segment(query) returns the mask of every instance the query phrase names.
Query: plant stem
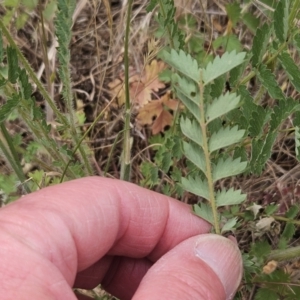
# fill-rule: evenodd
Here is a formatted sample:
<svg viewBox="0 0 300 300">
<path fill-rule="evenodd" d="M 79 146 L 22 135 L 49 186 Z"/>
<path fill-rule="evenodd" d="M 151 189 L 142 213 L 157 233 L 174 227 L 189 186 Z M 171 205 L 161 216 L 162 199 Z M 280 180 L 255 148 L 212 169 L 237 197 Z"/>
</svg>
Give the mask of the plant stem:
<svg viewBox="0 0 300 300">
<path fill-rule="evenodd" d="M 203 149 L 205 157 L 206 166 L 206 170 L 205 174 L 208 182 L 209 194 L 209 201 L 212 209 L 216 234 L 220 234 L 220 229 L 218 213 L 216 203 L 214 189 L 214 185 L 212 176 L 211 163 L 209 150 L 208 146 L 207 125 L 205 121 L 205 117 L 204 94 L 204 86 L 202 80 L 202 72 L 200 75 L 199 89 L 200 93 L 200 107 L 199 105 L 200 111 L 200 127 L 202 132 L 203 138 Z"/>
<path fill-rule="evenodd" d="M 6 127 L 5 126 L 2 122 L 0 126 L 1 131 L 3 140 L 0 137 L 0 148 L 12 169 L 13 169 L 19 180 L 24 186 L 26 193 L 31 193 L 31 191 L 26 181 L 26 177 L 23 172 L 22 168 L 20 164 L 18 156 L 12 141 L 11 137 L 7 131 Z"/>
<path fill-rule="evenodd" d="M 125 120 L 124 129 L 123 146 L 123 150 L 121 160 L 121 180 L 130 181 L 131 161 L 130 128 L 131 106 L 130 102 L 129 81 L 129 43 L 130 23 L 131 15 L 131 11 L 133 0 L 128 0 L 127 7 L 127 11 L 126 28 L 125 32 L 124 53 L 125 78 Z"/>
</svg>

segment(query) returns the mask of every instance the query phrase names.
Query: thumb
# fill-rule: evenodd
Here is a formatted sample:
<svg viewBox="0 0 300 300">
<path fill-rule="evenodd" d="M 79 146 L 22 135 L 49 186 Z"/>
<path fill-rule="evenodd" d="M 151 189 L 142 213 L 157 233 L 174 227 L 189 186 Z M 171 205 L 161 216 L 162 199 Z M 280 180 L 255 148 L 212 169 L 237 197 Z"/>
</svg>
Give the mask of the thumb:
<svg viewBox="0 0 300 300">
<path fill-rule="evenodd" d="M 190 238 L 179 244 L 159 259 L 151 268 L 144 277 L 137 290 L 133 298 L 146 300 L 155 299 L 170 299 L 174 300 L 191 299 L 204 300 L 232 299 L 241 280 L 242 274 L 242 260 L 240 252 L 237 246 L 231 241 L 223 237 L 211 234 L 203 234 L 203 235 Z"/>
</svg>

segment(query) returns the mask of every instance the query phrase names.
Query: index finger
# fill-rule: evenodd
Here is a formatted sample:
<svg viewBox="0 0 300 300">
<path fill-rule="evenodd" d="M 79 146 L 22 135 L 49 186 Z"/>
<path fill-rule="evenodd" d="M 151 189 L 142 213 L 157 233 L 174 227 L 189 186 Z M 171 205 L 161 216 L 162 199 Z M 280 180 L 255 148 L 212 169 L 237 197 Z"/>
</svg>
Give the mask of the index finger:
<svg viewBox="0 0 300 300">
<path fill-rule="evenodd" d="M 18 239 L 50 261 L 58 268 L 68 283 L 72 285 L 77 272 L 85 269 L 93 264 L 106 254 L 117 255 L 139 258 L 145 256 L 154 261 L 176 245 L 189 237 L 209 231 L 210 226 L 205 222 L 191 213 L 189 206 L 173 199 L 126 182 L 98 177 L 91 177 L 68 182 L 55 186 L 49 187 L 24 197 L 20 200 L 4 208 L 0 213 L 1 231 L 4 230 Z"/>
</svg>

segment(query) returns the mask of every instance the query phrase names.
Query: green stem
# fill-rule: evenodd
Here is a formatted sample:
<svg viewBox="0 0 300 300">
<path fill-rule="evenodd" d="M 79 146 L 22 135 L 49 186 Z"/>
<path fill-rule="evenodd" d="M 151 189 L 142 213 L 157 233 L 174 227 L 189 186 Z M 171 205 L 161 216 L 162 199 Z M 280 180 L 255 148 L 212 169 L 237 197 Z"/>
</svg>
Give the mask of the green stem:
<svg viewBox="0 0 300 300">
<path fill-rule="evenodd" d="M 123 147 L 123 151 L 121 159 L 121 176 L 120 174 L 121 179 L 126 181 L 130 181 L 131 161 L 130 128 L 131 106 L 130 102 L 129 81 L 129 40 L 130 26 L 131 12 L 133 0 L 128 0 L 127 9 L 127 15 L 124 48 L 125 46 L 124 53 L 125 79 L 125 115 L 124 134 Z"/>
<path fill-rule="evenodd" d="M 3 142 L 0 137 L 0 147 L 4 155 L 12 169 L 13 169 L 19 180 L 24 186 L 26 193 L 31 193 L 31 191 L 27 183 L 26 182 L 26 177 L 23 172 L 22 168 L 20 164 L 18 156 L 14 146 L 12 142 L 11 137 L 7 131 L 6 127 L 2 122 L 0 126 L 0 127 L 4 140 Z"/>
<path fill-rule="evenodd" d="M 274 250 L 268 255 L 267 259 L 268 261 L 273 260 L 280 262 L 285 261 L 290 261 L 292 260 L 300 257 L 300 246 L 296 246 L 296 247 L 287 248 L 287 249 Z"/>
<path fill-rule="evenodd" d="M 200 125 L 203 137 L 203 149 L 205 157 L 206 166 L 206 170 L 205 174 L 208 182 L 209 194 L 209 201 L 212 209 L 216 234 L 221 234 L 220 230 L 219 219 L 216 202 L 214 190 L 214 185 L 212 175 L 211 163 L 209 150 L 208 146 L 207 125 L 205 121 L 205 117 L 204 96 L 204 86 L 202 80 L 202 74 L 200 74 L 200 81 L 199 85 L 200 97 Z"/>
</svg>

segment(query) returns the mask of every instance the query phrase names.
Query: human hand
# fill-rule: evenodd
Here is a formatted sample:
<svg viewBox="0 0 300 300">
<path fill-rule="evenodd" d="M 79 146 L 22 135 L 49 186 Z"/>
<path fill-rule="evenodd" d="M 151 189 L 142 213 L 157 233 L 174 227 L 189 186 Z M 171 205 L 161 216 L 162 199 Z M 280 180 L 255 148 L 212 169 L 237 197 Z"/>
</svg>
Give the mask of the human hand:
<svg viewBox="0 0 300 300">
<path fill-rule="evenodd" d="M 122 181 L 92 177 L 68 182 L 41 190 L 26 196 L 0 210 L 0 293 L 3 300 L 51 299 L 72 300 L 76 299 L 71 287 L 90 289 L 101 283 L 105 289 L 121 299 L 198 299 L 231 299 L 239 284 L 242 272 L 242 264 L 240 252 L 235 244 L 229 240 L 216 235 L 206 234 L 210 229 L 209 224 L 190 213 L 190 206 L 170 198 Z"/>
</svg>

